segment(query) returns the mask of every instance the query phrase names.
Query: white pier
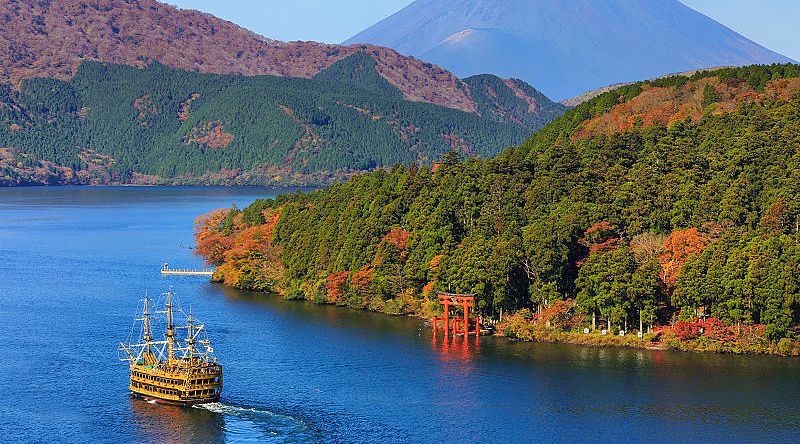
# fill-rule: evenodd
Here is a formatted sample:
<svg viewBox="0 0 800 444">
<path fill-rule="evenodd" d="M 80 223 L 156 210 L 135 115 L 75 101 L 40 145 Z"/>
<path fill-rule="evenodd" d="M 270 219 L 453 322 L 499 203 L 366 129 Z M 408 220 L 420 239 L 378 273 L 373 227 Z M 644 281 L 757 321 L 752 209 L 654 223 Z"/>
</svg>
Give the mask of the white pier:
<svg viewBox="0 0 800 444">
<path fill-rule="evenodd" d="M 212 276 L 215 270 L 204 270 L 182 269 L 171 269 L 166 262 L 162 267 L 160 271 L 161 275 L 171 275 L 194 276 Z"/>
</svg>

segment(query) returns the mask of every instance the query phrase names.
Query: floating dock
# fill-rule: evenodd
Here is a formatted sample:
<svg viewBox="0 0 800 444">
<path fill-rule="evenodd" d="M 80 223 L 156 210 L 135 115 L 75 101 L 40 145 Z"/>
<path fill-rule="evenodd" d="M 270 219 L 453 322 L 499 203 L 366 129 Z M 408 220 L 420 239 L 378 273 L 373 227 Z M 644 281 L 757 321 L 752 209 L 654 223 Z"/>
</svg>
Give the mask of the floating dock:
<svg viewBox="0 0 800 444">
<path fill-rule="evenodd" d="M 171 269 L 166 262 L 162 267 L 160 271 L 160 275 L 171 275 L 194 276 L 212 276 L 215 270 L 205 270 L 183 269 Z"/>
</svg>

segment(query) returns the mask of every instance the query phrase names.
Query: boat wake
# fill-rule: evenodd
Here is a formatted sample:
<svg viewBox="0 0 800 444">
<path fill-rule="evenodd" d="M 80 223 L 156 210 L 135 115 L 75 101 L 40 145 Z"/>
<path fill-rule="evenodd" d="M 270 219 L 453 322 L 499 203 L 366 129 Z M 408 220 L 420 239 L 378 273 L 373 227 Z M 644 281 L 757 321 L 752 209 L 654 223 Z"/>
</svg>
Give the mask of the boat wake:
<svg viewBox="0 0 800 444">
<path fill-rule="evenodd" d="M 214 402 L 212 403 L 197 404 L 192 407 L 201 408 L 216 413 L 240 416 L 258 416 L 277 417 L 291 419 L 291 417 L 274 413 L 268 410 L 236 406 L 226 404 L 219 402 Z"/>
<path fill-rule="evenodd" d="M 231 405 L 219 402 L 198 404 L 192 407 L 202 409 L 224 416 L 224 426 L 225 432 L 240 440 L 251 440 L 261 442 L 265 441 L 286 443 L 293 442 L 317 442 L 321 439 L 310 425 L 300 419 L 290 416 L 276 413 L 269 410 L 249 407 Z"/>
</svg>

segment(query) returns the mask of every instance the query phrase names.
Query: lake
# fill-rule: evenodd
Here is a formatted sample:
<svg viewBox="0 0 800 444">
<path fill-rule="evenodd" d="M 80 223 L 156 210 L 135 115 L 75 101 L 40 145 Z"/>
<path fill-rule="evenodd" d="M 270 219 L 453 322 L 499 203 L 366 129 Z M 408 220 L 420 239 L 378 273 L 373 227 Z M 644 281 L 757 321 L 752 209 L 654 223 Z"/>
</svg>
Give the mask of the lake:
<svg viewBox="0 0 800 444">
<path fill-rule="evenodd" d="M 66 187 L 0 189 L 0 429 L 4 440 L 42 442 L 364 442 L 387 443 L 428 442 L 446 443 L 571 442 L 797 442 L 800 431 L 800 359 L 772 357 L 747 357 L 525 343 L 484 336 L 478 343 L 434 338 L 423 322 L 233 290 L 198 277 L 160 276 L 159 269 L 164 261 L 176 268 L 200 268 L 203 262 L 192 254 L 193 218 L 204 212 L 233 204 L 243 207 L 256 198 L 283 192 L 260 188 L 204 188 Z M 128 396 L 128 365 L 119 360 L 118 343 L 128 338 L 138 302 L 146 291 L 155 295 L 170 288 L 207 328 L 217 356 L 225 369 L 225 385 L 220 403 L 188 408 L 151 404 Z"/>
</svg>

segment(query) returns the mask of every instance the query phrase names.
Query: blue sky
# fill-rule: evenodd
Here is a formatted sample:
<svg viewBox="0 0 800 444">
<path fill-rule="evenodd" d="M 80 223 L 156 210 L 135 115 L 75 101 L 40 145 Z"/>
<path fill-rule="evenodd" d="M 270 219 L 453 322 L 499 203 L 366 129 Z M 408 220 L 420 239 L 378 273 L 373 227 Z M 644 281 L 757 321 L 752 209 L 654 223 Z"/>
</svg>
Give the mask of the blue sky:
<svg viewBox="0 0 800 444">
<path fill-rule="evenodd" d="M 409 4 L 411 0 L 197 0 L 165 0 L 170 3 L 180 7 L 200 10 L 234 22 L 267 37 L 282 40 L 311 40 L 338 43 Z M 796 60 L 800 60 L 800 0 L 680 0 L 686 4 L 759 43 Z"/>
</svg>

